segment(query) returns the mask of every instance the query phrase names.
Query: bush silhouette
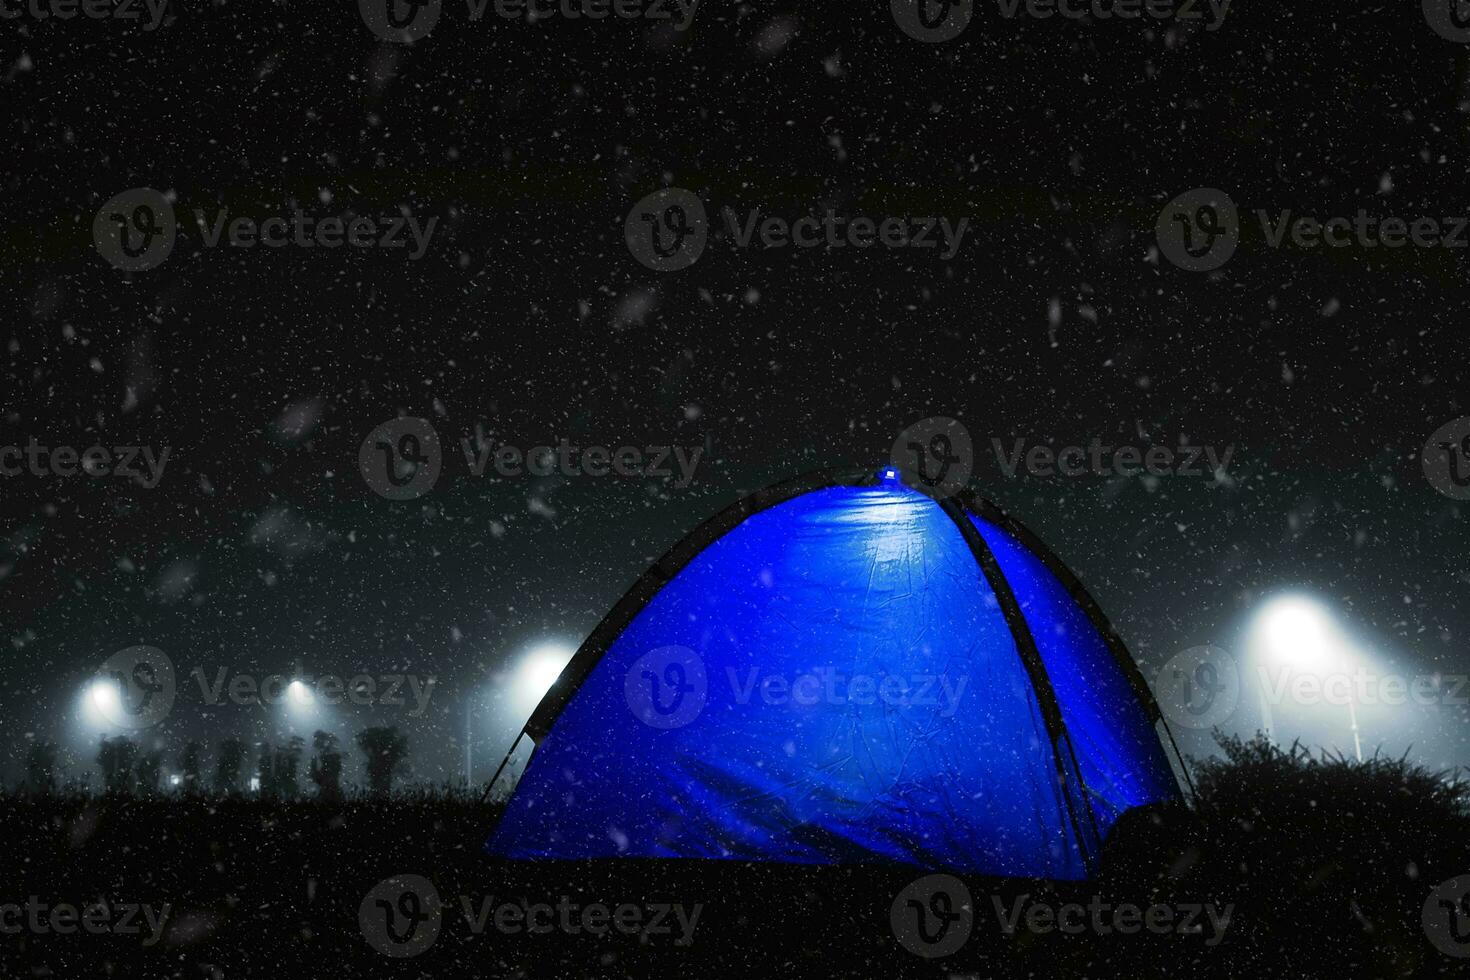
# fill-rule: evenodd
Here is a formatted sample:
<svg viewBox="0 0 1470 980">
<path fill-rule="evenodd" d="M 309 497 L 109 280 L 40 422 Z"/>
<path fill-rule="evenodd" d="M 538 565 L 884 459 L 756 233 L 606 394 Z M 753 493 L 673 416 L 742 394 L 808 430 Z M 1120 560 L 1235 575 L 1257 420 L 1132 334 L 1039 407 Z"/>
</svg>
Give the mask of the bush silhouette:
<svg viewBox="0 0 1470 980">
<path fill-rule="evenodd" d="M 322 730 L 316 730 L 313 735 L 314 756 L 311 760 L 309 774 L 312 781 L 317 787 L 317 799 L 324 801 L 336 801 L 342 798 L 341 778 L 342 758 L 337 746 L 339 741 L 335 734 Z"/>
<path fill-rule="evenodd" d="M 147 796 L 157 795 L 160 791 L 160 780 L 163 772 L 164 754 L 163 749 L 155 749 L 142 754 L 139 758 L 135 767 L 136 779 L 136 790 L 140 795 Z"/>
<path fill-rule="evenodd" d="M 238 793 L 240 771 L 245 758 L 245 745 L 239 738 L 232 738 L 221 741 L 216 762 L 214 789 L 217 796 L 230 796 Z"/>
<path fill-rule="evenodd" d="M 133 785 L 133 768 L 138 752 L 138 745 L 126 736 L 118 736 L 114 738 L 102 737 L 96 761 L 102 772 L 104 786 L 107 793 L 129 793 Z"/>
<path fill-rule="evenodd" d="M 1195 807 L 1132 812 L 1120 821 L 1110 840 L 1106 880 L 1133 893 L 1147 889 L 1172 901 L 1207 901 L 1235 907 L 1223 943 L 1189 967 L 1196 975 L 1227 976 L 1261 974 L 1313 976 L 1435 976 L 1459 966 L 1428 943 L 1421 921 L 1424 903 L 1439 882 L 1470 872 L 1470 785 L 1398 758 L 1373 757 L 1362 762 L 1325 752 L 1314 754 L 1301 746 L 1277 747 L 1260 734 L 1248 740 L 1216 734 L 1225 757 L 1196 761 Z"/>
<path fill-rule="evenodd" d="M 286 745 L 276 747 L 273 775 L 275 792 L 283 800 L 295 800 L 299 795 L 299 766 L 305 743 L 301 736 L 291 736 Z"/>
<path fill-rule="evenodd" d="M 202 789 L 202 755 L 203 747 L 199 741 L 191 740 L 186 743 L 185 748 L 180 758 L 181 779 L 183 791 L 186 795 L 197 795 Z"/>
<path fill-rule="evenodd" d="M 49 796 L 55 792 L 57 784 L 59 746 L 54 742 L 42 740 L 34 742 L 29 746 L 27 753 L 25 786 L 27 791 L 34 795 Z"/>
</svg>

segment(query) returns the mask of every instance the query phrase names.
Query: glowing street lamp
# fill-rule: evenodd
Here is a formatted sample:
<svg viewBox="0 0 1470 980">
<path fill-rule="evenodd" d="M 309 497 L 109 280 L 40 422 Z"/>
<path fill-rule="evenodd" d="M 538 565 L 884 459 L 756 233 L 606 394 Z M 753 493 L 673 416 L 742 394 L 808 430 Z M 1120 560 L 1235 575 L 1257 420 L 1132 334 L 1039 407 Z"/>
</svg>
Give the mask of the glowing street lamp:
<svg viewBox="0 0 1470 980">
<path fill-rule="evenodd" d="M 548 642 L 538 645 L 529 651 L 518 666 L 515 676 L 516 693 L 519 699 L 533 710 L 555 682 L 575 652 L 569 645 L 556 642 Z"/>
<path fill-rule="evenodd" d="M 116 681 L 98 678 L 87 687 L 87 708 L 94 718 L 105 722 L 117 717 L 122 709 L 122 696 Z"/>
<path fill-rule="evenodd" d="M 1314 599 L 1299 595 L 1282 595 L 1271 600 L 1259 610 L 1249 629 L 1246 648 L 1261 668 L 1269 666 L 1322 679 L 1329 675 L 1349 673 L 1353 666 L 1352 645 L 1326 608 Z M 1354 698 L 1350 686 L 1347 702 L 1356 758 L 1362 762 L 1361 742 Z M 1263 678 L 1258 675 L 1260 701 L 1268 739 L 1272 736 L 1272 717 Z"/>
<path fill-rule="evenodd" d="M 286 685 L 283 696 L 279 698 L 279 703 L 290 723 L 306 725 L 318 723 L 323 707 L 311 685 L 299 677 L 292 680 Z"/>
<path fill-rule="evenodd" d="M 540 643 L 528 650 L 516 666 L 509 679 L 510 695 L 517 713 L 523 712 L 528 717 L 556 680 L 575 652 L 573 644 L 552 640 Z M 472 751 L 474 736 L 473 715 L 479 701 L 472 696 L 466 703 L 465 765 L 465 786 L 472 786 Z"/>
</svg>

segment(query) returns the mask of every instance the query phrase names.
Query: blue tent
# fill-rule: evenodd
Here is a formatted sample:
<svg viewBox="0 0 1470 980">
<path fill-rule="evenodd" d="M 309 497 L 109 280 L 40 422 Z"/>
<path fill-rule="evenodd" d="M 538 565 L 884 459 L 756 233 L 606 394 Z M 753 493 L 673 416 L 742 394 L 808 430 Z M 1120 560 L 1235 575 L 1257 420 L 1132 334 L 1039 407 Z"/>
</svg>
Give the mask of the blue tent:
<svg viewBox="0 0 1470 980">
<path fill-rule="evenodd" d="M 513 859 L 692 858 L 811 864 L 895 863 L 967 873 L 1072 880 L 1088 878 L 1108 830 L 1128 808 L 1178 800 L 1179 788 L 1159 737 L 1160 712 L 1127 652 L 1080 584 L 1031 534 L 992 505 L 968 494 L 941 501 L 912 488 L 892 469 L 860 479 L 817 473 L 761 491 L 705 523 L 649 571 L 582 646 L 525 726 L 536 749 L 488 843 L 489 853 Z"/>
</svg>

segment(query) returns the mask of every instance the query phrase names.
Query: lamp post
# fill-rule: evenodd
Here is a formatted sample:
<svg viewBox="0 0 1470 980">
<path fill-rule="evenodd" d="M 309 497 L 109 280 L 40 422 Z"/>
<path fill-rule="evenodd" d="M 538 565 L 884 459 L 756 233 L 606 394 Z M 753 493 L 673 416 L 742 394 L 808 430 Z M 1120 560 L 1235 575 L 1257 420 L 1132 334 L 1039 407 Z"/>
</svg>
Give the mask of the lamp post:
<svg viewBox="0 0 1470 980">
<path fill-rule="evenodd" d="M 474 701 L 472 696 L 466 703 L 465 718 L 466 727 L 465 736 L 465 745 L 464 776 L 466 792 L 472 785 L 473 745 L 473 717 Z"/>
<path fill-rule="evenodd" d="M 1344 666 L 1351 663 L 1350 644 L 1325 607 L 1313 599 L 1296 595 L 1275 597 L 1261 608 L 1252 625 L 1248 637 L 1248 648 L 1256 659 L 1258 670 L 1258 691 L 1268 740 L 1272 739 L 1274 723 L 1267 693 L 1264 667 L 1274 666 L 1280 670 L 1305 674 L 1321 680 L 1343 671 Z M 1347 704 L 1356 760 L 1362 762 L 1362 750 L 1354 693 L 1349 685 Z"/>
</svg>

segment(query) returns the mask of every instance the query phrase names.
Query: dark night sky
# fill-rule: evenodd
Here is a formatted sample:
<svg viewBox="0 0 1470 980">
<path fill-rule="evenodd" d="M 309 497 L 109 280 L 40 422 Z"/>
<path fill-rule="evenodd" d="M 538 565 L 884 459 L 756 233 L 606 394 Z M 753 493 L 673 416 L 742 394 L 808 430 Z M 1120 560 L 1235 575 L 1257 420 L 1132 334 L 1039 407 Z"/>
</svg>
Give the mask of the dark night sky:
<svg viewBox="0 0 1470 980">
<path fill-rule="evenodd" d="M 432 36 L 407 48 L 377 43 L 350 5 L 191 4 L 154 34 L 83 22 L 2 26 L 5 222 L 0 234 L 0 292 L 6 308 L 1 442 L 171 446 L 164 482 L 149 492 L 116 480 L 5 477 L 0 569 L 5 778 L 14 778 L 26 734 L 69 740 L 75 692 L 113 650 L 142 642 L 163 648 L 181 668 L 414 673 L 440 679 L 428 718 L 406 721 L 420 777 L 456 774 L 466 697 L 497 690 L 495 675 L 540 637 L 582 638 L 656 556 L 737 495 L 821 464 L 877 465 L 902 427 L 934 414 L 962 418 L 977 440 L 1235 445 L 1231 481 L 1004 478 L 984 456 L 975 483 L 1038 531 L 1094 591 L 1148 675 L 1185 646 L 1234 642 L 1242 617 L 1265 592 L 1304 587 L 1415 671 L 1470 671 L 1466 510 L 1425 483 L 1417 453 L 1433 430 L 1470 410 L 1464 251 L 1266 249 L 1255 227 L 1219 273 L 1187 274 L 1157 259 L 1153 222 L 1166 201 L 1195 186 L 1225 187 L 1242 207 L 1320 214 L 1470 214 L 1466 52 L 1431 32 L 1416 4 L 1236 5 L 1221 31 L 1003 19 L 987 4 L 960 40 L 926 46 L 898 32 L 884 4 L 708 3 L 686 36 L 627 23 L 468 24 L 454 3 Z M 634 201 L 666 184 L 692 189 L 714 208 L 969 216 L 972 237 L 949 263 L 931 252 L 738 250 L 716 241 L 690 270 L 660 275 L 636 263 L 622 240 L 622 221 Z M 113 194 L 140 185 L 174 192 L 177 206 L 268 215 L 289 207 L 440 215 L 440 229 L 421 261 L 390 251 L 204 249 L 191 233 L 159 269 L 129 275 L 106 266 L 91 243 L 92 217 Z M 429 497 L 400 504 L 375 496 L 355 472 L 358 447 L 373 426 L 401 414 L 425 417 L 454 442 L 481 423 L 514 443 L 708 446 L 712 458 L 692 488 L 611 479 L 471 480 L 456 457 Z M 257 715 L 181 704 L 160 731 L 167 739 L 252 732 Z M 1415 750 L 1434 764 L 1470 763 L 1463 709 L 1434 718 Z"/>
</svg>

